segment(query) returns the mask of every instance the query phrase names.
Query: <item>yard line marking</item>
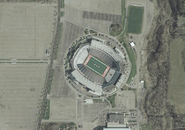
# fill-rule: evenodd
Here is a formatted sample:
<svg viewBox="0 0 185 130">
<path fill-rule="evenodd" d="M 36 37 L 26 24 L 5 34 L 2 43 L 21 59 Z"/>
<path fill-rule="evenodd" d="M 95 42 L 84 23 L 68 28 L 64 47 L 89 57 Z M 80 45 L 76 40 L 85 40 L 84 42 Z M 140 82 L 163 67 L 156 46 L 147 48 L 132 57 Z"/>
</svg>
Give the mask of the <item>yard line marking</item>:
<svg viewBox="0 0 185 130">
<path fill-rule="evenodd" d="M 105 75 L 109 69 L 111 67 L 107 66 L 106 70 L 104 71 L 103 76 L 105 76 Z"/>
<path fill-rule="evenodd" d="M 97 60 L 103 64 L 103 65 L 107 66 L 109 66 L 97 58 L 93 57 L 91 58 L 95 58 L 93 59 Z"/>
<path fill-rule="evenodd" d="M 91 69 L 100 75 L 101 75 L 101 74 L 89 66 L 86 66 Z"/>
</svg>

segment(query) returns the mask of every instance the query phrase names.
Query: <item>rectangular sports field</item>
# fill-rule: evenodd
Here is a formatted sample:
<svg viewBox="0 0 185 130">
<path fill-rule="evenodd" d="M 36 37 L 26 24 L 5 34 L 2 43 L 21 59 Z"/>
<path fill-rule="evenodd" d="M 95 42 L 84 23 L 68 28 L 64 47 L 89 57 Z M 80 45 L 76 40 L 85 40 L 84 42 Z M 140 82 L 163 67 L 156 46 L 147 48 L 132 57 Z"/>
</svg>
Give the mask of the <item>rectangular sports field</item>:
<svg viewBox="0 0 185 130">
<path fill-rule="evenodd" d="M 105 63 L 101 60 L 96 57 L 95 57 L 91 55 L 89 55 L 85 62 L 84 63 L 84 64 L 88 69 L 97 74 L 101 76 L 105 76 L 108 71 L 110 67 Z"/>
<path fill-rule="evenodd" d="M 143 17 L 144 7 L 136 6 L 129 6 L 129 11 L 128 20 L 128 24 L 127 33 L 131 33 L 138 34 L 141 32 L 142 24 Z"/>
</svg>

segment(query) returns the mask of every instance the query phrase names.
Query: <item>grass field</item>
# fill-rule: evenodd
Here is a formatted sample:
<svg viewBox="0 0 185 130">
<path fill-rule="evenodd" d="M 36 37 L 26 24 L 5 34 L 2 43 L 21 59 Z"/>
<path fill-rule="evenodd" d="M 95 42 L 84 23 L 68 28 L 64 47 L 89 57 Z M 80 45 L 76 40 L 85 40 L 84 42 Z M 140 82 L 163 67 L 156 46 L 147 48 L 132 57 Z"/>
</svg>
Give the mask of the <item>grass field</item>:
<svg viewBox="0 0 185 130">
<path fill-rule="evenodd" d="M 131 33 L 138 34 L 141 32 L 142 24 L 143 17 L 144 7 L 129 6 L 129 11 L 128 20 L 128 24 L 127 33 Z"/>
<path fill-rule="evenodd" d="M 64 0 L 61 0 L 61 8 L 64 8 Z"/>
<path fill-rule="evenodd" d="M 153 126 L 150 124 L 146 124 L 148 125 L 141 125 L 141 129 L 138 130 L 153 130 Z"/>
<path fill-rule="evenodd" d="M 46 101 L 45 112 L 43 114 L 43 119 L 49 119 L 50 115 L 50 100 L 48 98 Z"/>
<path fill-rule="evenodd" d="M 58 49 L 61 39 L 62 35 L 62 31 L 63 23 L 60 23 L 60 28 L 57 42 L 56 47 L 56 49 L 54 58 L 56 61 L 57 57 Z"/>
<path fill-rule="evenodd" d="M 132 63 L 132 67 L 131 72 L 127 81 L 127 84 L 130 83 L 130 82 L 132 79 L 137 73 L 136 59 L 136 55 L 134 51 L 129 44 L 126 44 L 124 38 L 124 34 L 122 35 L 117 39 L 121 42 L 123 42 L 123 46 L 124 46 L 126 50 L 131 63 Z"/>
<path fill-rule="evenodd" d="M 125 0 L 121 0 L 121 4 L 122 18 L 122 23 L 123 29 L 125 25 L 124 26 L 125 22 L 126 12 L 125 4 Z"/>
<path fill-rule="evenodd" d="M 99 59 L 93 56 L 89 55 L 84 64 L 85 66 L 93 72 L 101 76 L 105 76 L 105 75 L 108 71 L 109 70 L 109 66 L 105 63 Z"/>
<path fill-rule="evenodd" d="M 128 54 L 130 60 L 132 64 L 132 68 L 131 72 L 127 81 L 127 84 L 130 83 L 131 79 L 135 76 L 137 72 L 136 61 L 136 56 L 134 51 L 129 44 L 125 44 L 128 42 L 125 37 L 126 37 L 126 32 L 125 32 L 118 37 L 119 42 L 123 42 L 123 46 L 124 46 Z M 124 25 L 124 20 L 126 13 L 125 4 L 125 0 L 120 1 L 122 2 L 122 19 L 123 17 L 122 21 L 123 29 L 124 27 L 125 26 L 126 26 L 126 30 L 125 28 L 126 31 L 128 27 L 129 26 Z"/>
<path fill-rule="evenodd" d="M 111 96 L 106 99 L 109 100 L 110 104 L 111 102 L 112 108 L 115 108 L 116 104 L 115 103 L 115 98 L 117 94 L 115 94 Z"/>
<path fill-rule="evenodd" d="M 185 114 L 185 101 L 184 103 L 185 97 L 184 95 L 185 91 L 185 73 L 184 68 L 182 64 L 182 57 L 181 59 L 182 54 L 181 54 L 183 49 L 185 48 L 185 45 L 183 41 L 179 40 L 175 40 L 170 43 L 170 62 L 171 66 L 170 75 L 170 86 L 168 95 L 171 100 L 174 106 L 175 105 L 177 107 L 179 112 Z"/>
<path fill-rule="evenodd" d="M 63 17 L 65 12 L 63 10 L 61 13 L 61 17 Z"/>
<path fill-rule="evenodd" d="M 128 54 L 128 56 L 132 64 L 131 72 L 130 73 L 129 77 L 127 81 L 127 84 L 130 83 L 130 82 L 134 76 L 135 76 L 137 72 L 136 59 L 136 55 L 134 51 L 129 44 L 126 44 L 124 40 L 124 36 L 121 36 L 118 40 L 121 42 L 123 42 L 123 46 L 124 46 Z"/>
</svg>

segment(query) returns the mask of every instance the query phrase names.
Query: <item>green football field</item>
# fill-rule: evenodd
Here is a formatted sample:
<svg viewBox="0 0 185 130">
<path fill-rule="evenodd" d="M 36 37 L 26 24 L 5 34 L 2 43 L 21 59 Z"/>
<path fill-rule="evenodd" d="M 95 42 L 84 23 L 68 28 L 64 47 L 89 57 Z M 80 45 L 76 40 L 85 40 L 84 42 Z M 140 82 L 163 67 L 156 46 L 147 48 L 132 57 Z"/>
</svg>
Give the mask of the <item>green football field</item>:
<svg viewBox="0 0 185 130">
<path fill-rule="evenodd" d="M 141 32 L 142 24 L 144 9 L 144 7 L 133 6 L 129 6 L 129 12 L 128 21 L 128 25 L 127 32 L 130 33 L 139 34 Z"/>
<path fill-rule="evenodd" d="M 105 76 L 108 71 L 110 67 L 105 63 L 101 60 L 96 57 L 89 55 L 84 64 L 88 69 L 97 74 L 101 76 Z"/>
</svg>

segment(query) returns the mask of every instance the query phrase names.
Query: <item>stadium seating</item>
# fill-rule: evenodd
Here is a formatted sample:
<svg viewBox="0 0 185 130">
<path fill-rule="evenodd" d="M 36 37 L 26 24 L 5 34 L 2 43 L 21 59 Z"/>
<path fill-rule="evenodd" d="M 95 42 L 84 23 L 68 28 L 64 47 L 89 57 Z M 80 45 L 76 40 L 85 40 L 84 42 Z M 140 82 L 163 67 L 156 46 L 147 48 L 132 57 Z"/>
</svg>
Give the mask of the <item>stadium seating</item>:
<svg viewBox="0 0 185 130">
<path fill-rule="evenodd" d="M 117 67 L 116 63 L 113 58 L 112 59 L 109 55 L 102 51 L 92 47 L 91 46 L 88 50 L 90 55 L 92 55 L 99 58 L 100 59 L 110 66 L 112 68 L 116 68 Z"/>
<path fill-rule="evenodd" d="M 99 76 L 93 73 L 82 64 L 79 64 L 77 65 L 79 70 L 80 70 L 81 74 L 82 72 L 84 76 L 89 80 L 93 82 L 95 82 L 102 85 L 105 81 L 104 77 Z"/>
</svg>

